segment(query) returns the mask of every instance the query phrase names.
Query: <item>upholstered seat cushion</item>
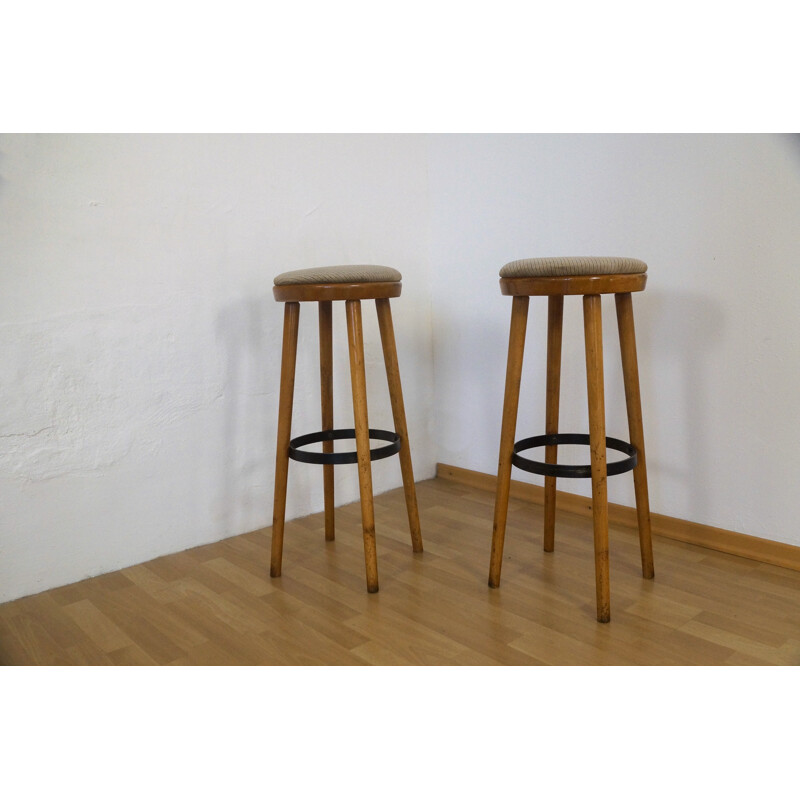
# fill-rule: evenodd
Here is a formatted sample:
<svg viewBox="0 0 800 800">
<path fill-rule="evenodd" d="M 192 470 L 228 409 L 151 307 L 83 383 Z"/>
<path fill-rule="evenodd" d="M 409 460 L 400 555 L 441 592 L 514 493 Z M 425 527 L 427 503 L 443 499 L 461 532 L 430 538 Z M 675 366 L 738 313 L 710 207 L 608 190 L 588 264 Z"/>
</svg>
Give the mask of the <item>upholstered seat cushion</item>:
<svg viewBox="0 0 800 800">
<path fill-rule="evenodd" d="M 374 265 L 342 265 L 295 270 L 280 274 L 274 278 L 275 286 L 307 284 L 369 283 L 384 282 L 388 283 L 401 281 L 402 277 L 400 272 L 390 267 Z"/>
<path fill-rule="evenodd" d="M 647 264 L 639 259 L 620 257 L 550 257 L 515 260 L 506 264 L 499 272 L 501 278 L 567 277 L 572 276 L 625 274 L 643 273 L 647 271 Z"/>
</svg>

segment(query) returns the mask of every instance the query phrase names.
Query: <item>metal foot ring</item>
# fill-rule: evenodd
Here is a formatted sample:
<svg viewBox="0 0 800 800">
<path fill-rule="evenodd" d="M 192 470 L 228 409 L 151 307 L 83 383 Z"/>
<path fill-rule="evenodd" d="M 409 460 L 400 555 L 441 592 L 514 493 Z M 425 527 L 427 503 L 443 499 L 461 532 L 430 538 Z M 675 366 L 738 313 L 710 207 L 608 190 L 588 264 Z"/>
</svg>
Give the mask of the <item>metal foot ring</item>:
<svg viewBox="0 0 800 800">
<path fill-rule="evenodd" d="M 289 458 L 301 462 L 326 465 L 331 464 L 335 465 L 357 463 L 358 459 L 357 451 L 340 453 L 323 453 L 299 450 L 300 447 L 314 443 L 344 439 L 356 439 L 355 429 L 334 429 L 302 435 L 294 438 L 289 442 Z M 391 443 L 370 450 L 370 461 L 382 459 L 393 455 L 399 452 L 401 448 L 401 441 L 399 435 L 395 432 L 376 429 L 369 429 L 369 439 L 385 440 Z"/>
<path fill-rule="evenodd" d="M 575 465 L 549 464 L 522 457 L 520 452 L 528 449 L 550 445 L 578 444 L 590 445 L 590 436 L 586 434 L 559 433 L 536 436 L 520 440 L 514 444 L 512 458 L 513 465 L 525 471 L 541 475 L 563 478 L 591 478 L 591 465 Z M 628 458 L 613 462 L 607 463 L 607 476 L 616 475 L 632 470 L 636 466 L 638 459 L 636 448 L 628 442 L 610 437 L 606 437 L 606 447 L 626 454 Z"/>
</svg>

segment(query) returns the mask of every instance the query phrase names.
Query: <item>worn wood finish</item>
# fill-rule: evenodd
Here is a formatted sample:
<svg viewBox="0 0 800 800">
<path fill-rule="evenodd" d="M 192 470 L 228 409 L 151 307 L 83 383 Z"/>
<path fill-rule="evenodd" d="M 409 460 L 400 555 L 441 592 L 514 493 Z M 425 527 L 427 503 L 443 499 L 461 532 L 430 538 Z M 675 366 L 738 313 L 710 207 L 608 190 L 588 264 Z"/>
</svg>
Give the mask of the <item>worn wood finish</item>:
<svg viewBox="0 0 800 800">
<path fill-rule="evenodd" d="M 281 374 L 276 449 L 276 460 L 273 509 L 273 521 L 270 575 L 277 578 L 281 573 L 289 458 L 289 443 L 291 436 L 291 430 L 299 317 L 299 303 L 291 302 L 285 304 L 283 334 Z"/>
<path fill-rule="evenodd" d="M 331 430 L 334 426 L 333 403 L 333 364 L 332 341 L 332 301 L 320 301 L 318 310 L 319 324 L 320 350 L 321 418 L 322 430 Z M 334 465 L 326 464 L 322 466 L 323 472 L 325 527 L 325 541 L 333 541 L 335 537 Z M 334 449 L 333 441 L 326 441 L 322 443 L 322 453 L 332 453 Z"/>
<path fill-rule="evenodd" d="M 359 542 L 343 535 L 325 547 L 317 546 L 324 530 L 324 513 L 287 522 L 286 553 L 294 568 L 273 582 L 263 573 L 270 546 L 270 528 L 245 534 L 0 605 L 0 665 L 74 664 L 397 665 L 800 665 L 800 573 L 655 536 L 659 581 L 642 581 L 634 510 L 630 528 L 610 526 L 615 601 L 613 625 L 596 625 L 594 603 L 585 590 L 594 573 L 590 520 L 559 508 L 559 547 L 554 556 L 531 558 L 541 547 L 542 505 L 513 499 L 502 591 L 490 591 L 484 584 L 487 537 L 492 521 L 495 480 L 482 490 L 441 478 L 417 483 L 418 502 L 424 511 L 426 559 L 408 558 L 405 499 L 402 487 L 374 498 L 383 525 L 381 595 L 369 596 L 363 591 L 363 552 Z M 357 501 L 337 509 L 340 525 L 358 527 L 361 507 Z"/>
<path fill-rule="evenodd" d="M 638 460 L 633 472 L 643 574 L 644 578 L 654 578 L 654 572 L 648 487 L 647 479 L 644 437 L 632 299 L 629 293 L 615 295 L 621 354 L 629 430 L 630 442 L 637 450 Z"/>
<path fill-rule="evenodd" d="M 503 295 L 523 296 L 570 295 L 583 295 L 643 291 L 647 280 L 647 272 L 637 274 L 591 275 L 532 278 L 500 278 L 500 290 Z"/>
<path fill-rule="evenodd" d="M 356 438 L 364 547 L 368 592 L 373 593 L 378 591 L 378 576 L 372 481 L 369 432 L 361 305 L 359 300 L 346 300 L 346 311 Z"/>
<path fill-rule="evenodd" d="M 610 617 L 609 562 L 605 414 L 604 399 L 601 300 L 600 295 L 586 295 L 583 299 L 590 442 L 593 520 L 597 606 L 597 618 L 599 622 L 608 622 Z"/>
<path fill-rule="evenodd" d="M 547 371 L 546 378 L 546 409 L 545 434 L 558 434 L 562 336 L 563 320 L 563 295 L 551 295 L 548 299 Z M 557 477 L 553 476 L 545 476 L 544 483 L 545 498 L 544 513 L 544 537 L 543 548 L 547 553 L 554 550 L 556 496 Z M 557 464 L 558 445 L 547 445 L 545 449 L 545 464 Z"/>
<path fill-rule="evenodd" d="M 419 515 L 405 412 L 390 303 L 389 299 L 376 299 L 376 306 L 395 430 L 401 440 L 401 448 L 399 456 L 407 509 L 413 552 L 422 553 L 423 547 Z"/>
<path fill-rule="evenodd" d="M 513 297 L 508 351 L 506 377 L 496 491 L 489 574 L 489 587 L 499 588 L 502 565 L 505 534 L 507 519 L 512 454 L 516 429 L 522 366 L 523 361 L 529 299 L 526 295 Z"/>
<path fill-rule="evenodd" d="M 359 300 L 400 297 L 402 287 L 402 281 L 386 282 L 341 283 L 331 284 L 297 284 L 273 286 L 273 295 L 276 301 L 283 302 L 297 302 Z"/>
</svg>

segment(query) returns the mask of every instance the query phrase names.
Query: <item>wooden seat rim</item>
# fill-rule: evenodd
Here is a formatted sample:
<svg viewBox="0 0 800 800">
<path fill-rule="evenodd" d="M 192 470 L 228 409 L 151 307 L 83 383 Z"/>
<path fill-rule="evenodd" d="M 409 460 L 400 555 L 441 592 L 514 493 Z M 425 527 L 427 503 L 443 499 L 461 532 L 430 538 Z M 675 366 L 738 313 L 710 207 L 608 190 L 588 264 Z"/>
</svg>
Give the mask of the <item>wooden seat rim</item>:
<svg viewBox="0 0 800 800">
<path fill-rule="evenodd" d="M 508 296 L 581 295 L 636 292 L 644 290 L 647 279 L 647 273 L 627 273 L 623 274 L 608 274 L 544 277 L 503 278 L 499 280 L 501 293 Z"/>
<path fill-rule="evenodd" d="M 277 285 L 272 288 L 275 301 L 284 302 L 360 300 L 391 298 L 401 296 L 402 281 L 392 281 L 390 282 L 365 282 L 314 284 L 291 284 Z"/>
</svg>

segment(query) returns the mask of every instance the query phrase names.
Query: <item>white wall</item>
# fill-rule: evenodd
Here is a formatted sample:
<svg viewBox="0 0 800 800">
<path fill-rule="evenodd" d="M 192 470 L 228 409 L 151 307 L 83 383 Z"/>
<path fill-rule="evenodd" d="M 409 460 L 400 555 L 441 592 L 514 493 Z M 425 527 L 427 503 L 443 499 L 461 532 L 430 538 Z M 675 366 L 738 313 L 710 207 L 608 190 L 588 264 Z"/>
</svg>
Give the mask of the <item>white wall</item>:
<svg viewBox="0 0 800 800">
<path fill-rule="evenodd" d="M 421 136 L 297 135 L 3 135 L 0 146 L 0 602 L 270 524 L 283 305 L 271 299 L 272 277 L 280 271 L 324 264 L 375 263 L 394 266 L 404 274 L 404 295 L 392 302 L 416 476 L 432 477 L 436 460 L 430 420 L 433 408 L 425 139 Z M 302 307 L 294 432 L 319 430 L 316 306 Z M 393 427 L 373 304 L 364 303 L 371 425 Z M 322 508 L 320 468 L 292 463 L 287 513 L 294 518 Z M 334 321 L 336 425 L 350 427 L 352 415 L 343 308 Z M 376 493 L 401 484 L 399 463 L 393 458 L 374 465 Z M 336 470 L 339 503 L 359 497 L 355 467 Z"/>
<path fill-rule="evenodd" d="M 324 263 L 388 263 L 404 273 L 404 293 L 393 305 L 416 478 L 432 477 L 436 461 L 495 473 L 511 301 L 498 293 L 497 271 L 508 260 L 535 255 L 618 254 L 642 258 L 650 264 L 648 288 L 635 301 L 653 511 L 799 545 L 800 496 L 793 477 L 800 472 L 799 370 L 800 140 L 791 136 L 513 135 L 246 135 L 5 135 L 0 138 L 0 602 L 270 524 L 282 306 L 271 299 L 272 276 L 279 271 Z M 580 303 L 576 300 L 566 307 L 562 407 L 564 429 L 587 430 Z M 532 301 L 518 435 L 542 430 L 545 303 Z M 294 432 L 319 429 L 315 311 L 303 308 Z M 371 424 L 392 427 L 375 314 L 365 305 Z M 605 304 L 608 434 L 626 436 L 614 314 Z M 292 463 L 288 512 L 292 518 L 322 509 L 319 468 Z M 350 424 L 351 404 L 342 313 L 335 319 L 336 425 Z M 376 492 L 402 484 L 396 458 L 374 464 Z M 355 469 L 337 469 L 338 502 L 358 499 Z M 630 476 L 609 480 L 611 500 L 633 505 Z M 588 481 L 562 482 L 562 488 L 589 494 Z"/>
<path fill-rule="evenodd" d="M 524 257 L 559 255 L 625 255 L 644 259 L 650 266 L 647 291 L 634 297 L 652 508 L 656 512 L 799 545 L 800 401 L 800 137 L 783 135 L 442 135 L 430 138 L 436 400 L 439 461 L 494 474 L 496 470 L 511 301 L 499 295 L 497 272 L 505 262 Z M 531 301 L 517 438 L 543 432 L 546 300 Z M 562 430 L 588 431 L 580 301 L 566 303 L 562 385 Z M 627 438 L 613 302 L 605 303 L 607 434 Z M 634 504 L 630 476 L 609 480 L 610 500 Z M 589 495 L 589 481 L 560 481 L 561 489 Z M 514 469 L 514 478 L 539 483 L 537 477 Z"/>
</svg>

